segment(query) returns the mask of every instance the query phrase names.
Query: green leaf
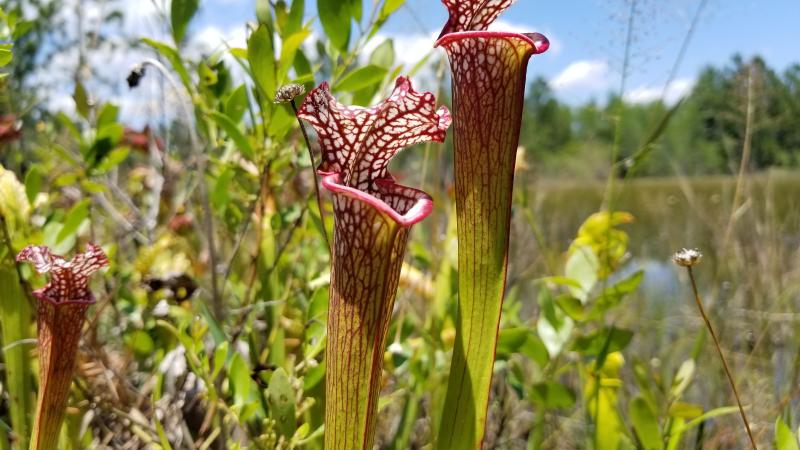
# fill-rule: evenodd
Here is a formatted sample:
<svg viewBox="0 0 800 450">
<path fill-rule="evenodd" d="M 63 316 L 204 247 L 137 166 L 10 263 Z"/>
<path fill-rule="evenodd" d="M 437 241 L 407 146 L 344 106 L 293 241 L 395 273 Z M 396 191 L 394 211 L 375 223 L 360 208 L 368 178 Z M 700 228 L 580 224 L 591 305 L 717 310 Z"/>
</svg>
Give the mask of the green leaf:
<svg viewBox="0 0 800 450">
<path fill-rule="evenodd" d="M 96 128 L 101 129 L 107 126 L 114 124 L 117 120 L 119 108 L 115 105 L 111 103 L 105 103 L 100 110 L 97 116 L 96 123 Z"/>
<path fill-rule="evenodd" d="M 293 34 L 301 28 L 303 20 L 305 8 L 305 0 L 293 0 L 291 6 L 287 22 L 286 31 L 285 29 L 286 34 Z M 290 65 L 291 61 L 288 61 L 286 63 Z"/>
<path fill-rule="evenodd" d="M 76 110 L 83 118 L 88 119 L 90 110 L 90 106 L 87 93 L 82 83 L 76 82 L 74 90 L 73 96 L 76 106 Z"/>
<path fill-rule="evenodd" d="M 278 433 L 288 439 L 294 435 L 296 427 L 295 412 L 295 392 L 286 373 L 283 368 L 279 368 L 272 374 L 268 388 L 268 396 L 267 400 L 272 418 L 276 423 Z"/>
<path fill-rule="evenodd" d="M 61 242 L 66 238 L 75 234 L 82 223 L 88 218 L 90 202 L 90 199 L 84 199 L 73 206 L 67 214 L 62 227 L 56 238 L 56 242 Z"/>
<path fill-rule="evenodd" d="M 565 386 L 555 382 L 542 382 L 534 385 L 531 390 L 531 398 L 534 403 L 548 409 L 564 409 L 572 407 L 574 405 L 576 398 L 575 394 Z"/>
<path fill-rule="evenodd" d="M 225 132 L 233 141 L 243 156 L 251 160 L 251 161 L 255 159 L 255 152 L 248 139 L 230 117 L 217 111 L 211 111 L 207 114 L 216 124 L 222 128 Z"/>
<path fill-rule="evenodd" d="M 670 405 L 668 412 L 671 417 L 677 417 L 685 419 L 693 419 L 702 415 L 703 413 L 703 408 L 698 405 L 682 402 L 675 402 Z"/>
<path fill-rule="evenodd" d="M 634 429 L 639 440 L 645 450 L 660 450 L 662 447 L 661 433 L 659 425 L 654 412 L 648 403 L 644 398 L 637 396 L 629 403 L 628 410 Z"/>
<path fill-rule="evenodd" d="M 310 29 L 303 29 L 293 34 L 283 41 L 281 48 L 280 65 L 277 76 L 278 82 L 282 84 L 288 81 L 287 78 L 288 72 L 291 67 L 298 49 L 310 34 Z"/>
<path fill-rule="evenodd" d="M 385 77 L 388 71 L 386 68 L 374 65 L 366 65 L 351 72 L 343 78 L 334 86 L 334 90 L 346 92 L 352 92 L 363 88 L 380 81 Z"/>
<path fill-rule="evenodd" d="M 598 280 L 598 274 L 599 262 L 593 250 L 587 246 L 581 246 L 570 255 L 565 267 L 565 276 L 578 282 L 581 288 L 568 287 L 573 296 L 585 302 L 590 292 Z"/>
<path fill-rule="evenodd" d="M 612 352 L 621 351 L 629 344 L 633 337 L 633 331 L 613 327 L 608 328 L 603 328 L 585 336 L 578 337 L 574 343 L 573 350 L 585 356 L 595 356 L 599 357 Z"/>
<path fill-rule="evenodd" d="M 576 321 L 581 322 L 585 321 L 587 318 L 587 314 L 583 303 L 578 299 L 569 295 L 562 295 L 555 299 L 556 304 L 571 318 Z"/>
<path fill-rule="evenodd" d="M 248 403 L 250 398 L 251 382 L 250 371 L 240 353 L 234 353 L 229 370 L 229 380 L 233 394 L 235 404 L 240 407 Z"/>
<path fill-rule="evenodd" d="M 775 424 L 775 441 L 777 450 L 799 450 L 797 437 L 792 432 L 788 425 L 779 417 L 778 417 Z"/>
<path fill-rule="evenodd" d="M 349 44 L 351 28 L 351 21 L 352 17 L 351 13 L 350 0 L 318 0 L 317 3 L 319 18 L 325 33 L 333 46 L 343 53 L 346 53 Z"/>
<path fill-rule="evenodd" d="M 229 345 L 228 341 L 224 341 L 218 345 L 214 351 L 212 375 L 212 378 L 216 378 L 224 366 L 228 359 L 229 351 Z"/>
<path fill-rule="evenodd" d="M 13 53 L 11 48 L 12 44 L 0 44 L 0 67 L 4 67 L 12 61 L 13 57 Z"/>
<path fill-rule="evenodd" d="M 395 57 L 395 51 L 392 39 L 385 39 L 371 54 L 369 60 L 369 64 L 389 69 L 394 65 Z"/>
<path fill-rule="evenodd" d="M 406 0 L 386 0 L 379 14 L 379 23 L 383 22 L 396 11 L 405 4 Z"/>
<path fill-rule="evenodd" d="M 185 36 L 186 30 L 190 21 L 197 11 L 199 4 L 198 0 L 171 0 L 171 20 L 173 36 L 176 44 L 180 44 Z"/>
<path fill-rule="evenodd" d="M 99 173 L 104 173 L 116 167 L 120 164 L 126 159 L 129 154 L 130 150 L 128 147 L 121 147 L 115 149 L 108 153 L 100 163 L 96 167 L 96 171 Z"/>
<path fill-rule="evenodd" d="M 248 107 L 247 86 L 243 84 L 232 91 L 228 96 L 225 102 L 224 113 L 233 123 L 238 124 L 242 119 Z"/>
<path fill-rule="evenodd" d="M 247 42 L 248 58 L 253 76 L 256 83 L 266 97 L 267 101 L 271 103 L 274 98 L 276 90 L 276 64 L 272 32 L 264 25 L 260 25 L 251 35 Z"/>
<path fill-rule="evenodd" d="M 256 17 L 259 24 L 263 25 L 267 25 L 271 23 L 271 9 L 270 0 L 256 0 Z"/>
<path fill-rule="evenodd" d="M 695 361 L 692 359 L 687 359 L 682 363 L 675 376 L 672 382 L 672 385 L 670 389 L 670 396 L 674 399 L 679 398 L 691 382 L 695 372 Z"/>
<path fill-rule="evenodd" d="M 149 356 L 153 352 L 155 345 L 151 336 L 146 332 L 142 330 L 135 330 L 132 332 L 125 335 L 125 343 L 134 353 L 137 357 L 144 357 Z"/>
<path fill-rule="evenodd" d="M 191 91 L 191 80 L 188 72 L 183 64 L 182 59 L 176 49 L 167 44 L 143 37 L 142 42 L 154 49 L 169 61 L 173 68 L 179 76 L 184 86 Z"/>
<path fill-rule="evenodd" d="M 537 323 L 537 331 L 550 356 L 554 357 L 560 353 L 570 337 L 574 325 L 572 320 L 559 309 L 555 307 L 555 303 L 549 293 L 546 289 L 542 289 L 539 296 L 540 314 Z"/>
<path fill-rule="evenodd" d="M 29 169 L 24 180 L 26 196 L 27 196 L 29 203 L 33 204 L 36 197 L 41 190 L 43 182 L 43 175 L 39 166 L 34 166 Z"/>
</svg>

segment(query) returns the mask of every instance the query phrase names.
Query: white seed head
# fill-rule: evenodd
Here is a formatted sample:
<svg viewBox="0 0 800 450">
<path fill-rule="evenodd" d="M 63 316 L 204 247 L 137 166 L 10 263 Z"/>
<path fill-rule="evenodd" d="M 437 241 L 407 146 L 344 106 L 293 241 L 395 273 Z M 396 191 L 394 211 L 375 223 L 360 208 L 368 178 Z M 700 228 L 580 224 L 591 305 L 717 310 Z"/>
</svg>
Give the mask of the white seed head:
<svg viewBox="0 0 800 450">
<path fill-rule="evenodd" d="M 674 263 L 680 266 L 687 267 L 691 267 L 699 263 L 702 258 L 702 254 L 699 250 L 695 249 L 687 249 L 685 248 L 680 251 L 675 253 L 672 258 Z"/>
<path fill-rule="evenodd" d="M 288 84 L 279 88 L 276 94 L 274 101 L 276 103 L 286 103 L 290 102 L 295 98 L 304 94 L 305 94 L 305 88 L 302 84 L 291 83 L 293 84 Z"/>
</svg>

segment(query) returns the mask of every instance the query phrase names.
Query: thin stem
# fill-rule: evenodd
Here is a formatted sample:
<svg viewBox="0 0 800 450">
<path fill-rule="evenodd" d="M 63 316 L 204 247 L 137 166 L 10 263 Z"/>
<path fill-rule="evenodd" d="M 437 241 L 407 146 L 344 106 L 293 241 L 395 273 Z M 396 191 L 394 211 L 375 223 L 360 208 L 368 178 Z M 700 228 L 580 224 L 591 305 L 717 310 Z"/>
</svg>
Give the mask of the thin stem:
<svg viewBox="0 0 800 450">
<path fill-rule="evenodd" d="M 317 164 L 316 164 L 309 138 L 306 130 L 302 121 L 298 115 L 298 109 L 295 101 L 293 98 L 290 103 L 303 136 L 312 166 L 312 172 L 314 179 L 314 187 L 320 219 L 322 223 L 323 233 L 326 245 L 331 252 L 331 246 L 328 238 L 328 234 L 325 228 L 325 219 L 319 187 L 319 182 L 316 170 Z"/>
<path fill-rule="evenodd" d="M 691 266 L 687 266 L 687 270 L 690 278 L 695 299 L 697 306 L 713 340 L 733 392 L 737 402 L 740 413 L 753 449 L 757 450 L 757 446 L 739 396 L 737 388 L 730 370 L 723 353 L 717 337 L 703 306 L 697 287 L 694 275 Z"/>
</svg>

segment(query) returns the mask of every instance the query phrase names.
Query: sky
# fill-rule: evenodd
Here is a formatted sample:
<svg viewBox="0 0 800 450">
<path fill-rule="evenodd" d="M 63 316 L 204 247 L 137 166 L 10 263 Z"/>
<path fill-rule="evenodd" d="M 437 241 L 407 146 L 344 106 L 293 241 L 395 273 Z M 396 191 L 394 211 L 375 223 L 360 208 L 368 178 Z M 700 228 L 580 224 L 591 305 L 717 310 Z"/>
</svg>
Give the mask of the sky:
<svg viewBox="0 0 800 450">
<path fill-rule="evenodd" d="M 800 62 L 800 0 L 706 0 L 684 58 L 667 90 L 665 86 L 696 12 L 703 0 L 636 0 L 625 96 L 631 102 L 646 102 L 661 98 L 663 91 L 667 102 L 674 102 L 690 91 L 701 69 L 709 65 L 726 66 L 737 52 L 746 58 L 756 55 L 764 57 L 768 65 L 780 72 Z M 624 55 L 627 25 L 633 0 L 593 0 L 551 1 L 518 0 L 495 24 L 495 29 L 520 32 L 541 32 L 551 40 L 551 47 L 546 53 L 534 56 L 530 63 L 528 78 L 545 77 L 560 100 L 576 105 L 592 100 L 603 102 L 611 92 L 619 92 Z M 443 51 L 431 48 L 446 18 L 446 10 L 438 0 L 409 0 L 388 22 L 373 42 L 373 48 L 388 37 L 394 39 L 397 56 L 409 68 L 429 52 L 443 56 Z M 246 23 L 254 21 L 255 0 L 201 0 L 201 8 L 189 29 L 188 52 L 198 54 L 222 48 L 223 41 L 233 47 L 245 47 Z M 124 76 L 133 65 L 151 54 L 118 49 L 94 54 L 89 61 L 106 80 L 120 78 L 112 91 L 101 91 L 100 95 L 121 104 L 123 116 L 141 116 L 143 110 L 164 111 L 164 99 L 146 95 L 131 96 L 124 84 Z M 146 37 L 166 39 L 165 31 L 155 16 L 158 10 L 167 11 L 168 0 L 118 1 L 126 17 L 123 29 L 110 32 L 127 35 L 128 39 Z M 66 86 L 74 73 L 76 54 L 64 53 L 53 57 L 39 75 L 54 86 L 46 100 L 52 109 L 69 110 L 74 107 Z M 81 8 L 89 24 L 103 15 L 101 10 Z M 314 0 L 306 0 L 306 19 L 314 19 L 318 10 Z M 372 0 L 365 0 L 365 13 L 371 9 Z M 58 74 L 63 74 L 67 81 L 58 80 Z M 431 89 L 422 82 L 420 87 Z"/>
</svg>

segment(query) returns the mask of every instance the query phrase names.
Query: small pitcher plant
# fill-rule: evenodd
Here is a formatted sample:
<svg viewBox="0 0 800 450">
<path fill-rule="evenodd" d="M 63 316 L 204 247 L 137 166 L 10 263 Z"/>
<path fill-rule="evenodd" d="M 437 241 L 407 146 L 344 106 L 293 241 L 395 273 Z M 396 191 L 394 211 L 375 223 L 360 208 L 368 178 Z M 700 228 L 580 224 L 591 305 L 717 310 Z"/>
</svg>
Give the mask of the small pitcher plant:
<svg viewBox="0 0 800 450">
<path fill-rule="evenodd" d="M 434 95 L 414 91 L 409 80 L 402 76 L 390 97 L 379 105 L 369 108 L 343 106 L 334 99 L 326 82 L 311 92 L 300 107 L 298 115 L 315 129 L 322 152 L 322 162 L 318 169 L 323 187 L 333 193 L 334 235 L 328 322 L 325 429 L 325 448 L 342 450 L 369 449 L 373 448 L 385 340 L 392 311 L 410 228 L 428 216 L 433 206 L 431 197 L 424 192 L 398 184 L 386 169 L 394 155 L 406 146 L 427 141 L 443 142 L 451 120 L 447 108 L 436 109 Z"/>
<path fill-rule="evenodd" d="M 85 253 L 78 254 L 70 261 L 51 253 L 48 247 L 40 246 L 28 246 L 17 255 L 17 262 L 30 262 L 38 273 L 50 273 L 50 283 L 32 293 L 38 300 L 37 318 L 40 382 L 37 409 L 30 446 L 30 450 L 56 450 L 76 363 L 78 347 L 86 313 L 95 300 L 88 287 L 89 275 L 108 265 L 108 259 L 100 247 L 90 243 Z"/>
<path fill-rule="evenodd" d="M 455 188 L 458 235 L 458 283 L 459 299 L 454 350 L 438 444 L 441 449 L 477 449 L 482 443 L 506 277 L 513 181 L 523 105 L 527 63 L 532 55 L 545 52 L 550 45 L 544 35 L 488 31 L 488 27 L 514 0 L 442 0 L 449 11 L 449 18 L 436 45 L 448 52 L 452 73 L 455 167 Z"/>
</svg>

